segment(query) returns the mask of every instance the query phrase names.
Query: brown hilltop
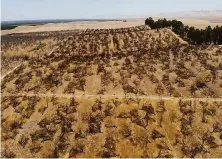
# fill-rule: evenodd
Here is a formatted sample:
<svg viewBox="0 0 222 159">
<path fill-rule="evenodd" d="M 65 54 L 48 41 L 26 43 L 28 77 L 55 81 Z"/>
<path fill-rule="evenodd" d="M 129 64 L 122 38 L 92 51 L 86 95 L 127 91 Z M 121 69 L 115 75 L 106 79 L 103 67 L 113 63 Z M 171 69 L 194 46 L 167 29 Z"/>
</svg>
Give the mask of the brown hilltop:
<svg viewBox="0 0 222 159">
<path fill-rule="evenodd" d="M 81 55 L 90 54 L 95 54 L 112 53 L 120 51 L 129 51 L 138 50 L 142 47 L 147 48 L 151 45 L 158 45 L 162 44 L 169 45 L 174 44 L 171 42 L 176 42 L 177 40 L 181 42 L 182 40 L 175 35 L 174 33 L 167 29 L 163 29 L 157 33 L 157 31 L 151 30 L 146 26 L 139 26 L 137 27 L 126 28 L 114 29 L 89 29 L 85 31 L 81 32 L 74 36 L 71 36 L 65 39 L 58 43 L 59 49 L 55 50 L 60 53 L 67 53 L 70 55 L 77 54 Z"/>
<path fill-rule="evenodd" d="M 203 97 L 207 96 L 216 97 L 221 97 L 222 93 L 220 90 L 216 90 L 217 86 L 221 87 L 220 72 L 221 62 L 217 63 L 215 60 L 221 55 L 221 47 L 198 47 L 189 45 L 177 36 L 169 29 L 151 30 L 144 26 L 139 26 L 132 28 L 87 30 L 68 37 L 57 43 L 51 53 L 40 56 L 34 60 L 30 60 L 28 64 L 24 64 L 10 76 L 6 77 L 3 83 L 3 92 L 9 92 L 20 93 L 24 92 L 37 93 L 67 93 L 106 94 L 121 95 L 125 94 L 152 95 L 175 96 L 194 97 L 192 96 Z M 13 89 L 7 87 L 6 82 L 12 83 Z M 203 87 L 198 88 L 197 83 L 204 83 Z M 20 88 L 21 84 L 24 87 Z"/>
</svg>

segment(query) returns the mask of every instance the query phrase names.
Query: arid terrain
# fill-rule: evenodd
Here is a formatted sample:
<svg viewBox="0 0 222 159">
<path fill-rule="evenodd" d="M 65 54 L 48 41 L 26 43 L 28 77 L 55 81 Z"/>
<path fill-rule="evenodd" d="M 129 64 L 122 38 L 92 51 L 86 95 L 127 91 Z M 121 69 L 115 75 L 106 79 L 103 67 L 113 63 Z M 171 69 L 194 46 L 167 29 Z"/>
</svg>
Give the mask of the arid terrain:
<svg viewBox="0 0 222 159">
<path fill-rule="evenodd" d="M 218 25 L 221 26 L 222 24 L 222 10 L 216 10 L 214 11 L 209 11 L 177 12 L 167 13 L 157 14 L 151 13 L 146 15 L 134 16 L 121 16 L 123 17 L 117 19 L 117 21 L 81 21 L 77 22 L 61 23 L 55 23 L 57 24 L 50 23 L 41 25 L 31 26 L 27 25 L 19 26 L 17 28 L 9 30 L 3 30 L 0 34 L 5 35 L 15 33 L 22 33 L 39 32 L 52 31 L 73 30 L 98 29 L 112 29 L 119 28 L 134 27 L 140 25 L 144 25 L 145 18 L 152 16 L 155 19 L 165 18 L 170 19 L 176 19 L 181 21 L 186 25 L 193 26 L 202 29 L 206 28 L 209 24 L 212 28 Z"/>
<path fill-rule="evenodd" d="M 4 30 L 2 31 L 2 35 L 4 35 L 16 33 L 25 33 L 38 32 L 53 31 L 72 30 L 76 30 L 95 29 L 112 29 L 119 28 L 134 27 L 140 25 L 144 25 L 144 18 L 134 18 L 132 19 L 126 19 L 126 21 L 117 21 L 93 22 L 94 21 L 86 22 L 74 22 L 64 23 L 50 24 L 52 23 L 47 24 L 32 26 L 18 26 L 17 28 L 9 30 Z M 183 18 L 184 17 L 176 19 L 180 20 L 185 24 L 190 26 L 194 26 L 198 28 L 204 29 L 205 28 L 209 25 L 213 27 L 217 25 L 221 26 L 222 24 L 222 23 L 221 19 L 199 19 Z M 157 20 L 161 17 L 157 16 L 156 18 Z M 175 19 L 173 18 L 168 18 L 171 19 Z"/>
<path fill-rule="evenodd" d="M 51 52 L 52 49 L 57 42 L 62 39 L 66 37 L 79 31 L 80 30 L 75 30 L 71 31 L 57 31 L 26 33 L 19 33 L 8 35 L 2 35 L 1 38 L 1 72 L 3 77 L 8 71 L 9 71 L 18 66 L 24 62 L 35 58 L 43 54 Z"/>
<path fill-rule="evenodd" d="M 1 136 L 2 144 L 2 156 L 7 157 L 157 157 L 161 158 L 170 157 L 213 157 L 218 158 L 222 156 L 222 47 L 214 45 L 195 46 L 187 43 L 169 29 L 152 30 L 147 26 L 141 25 L 126 28 L 112 29 L 94 29 L 67 31 L 58 31 L 13 34 L 2 36 L 2 75 L 1 92 L 2 132 Z"/>
<path fill-rule="evenodd" d="M 26 33 L 35 32 L 54 31 L 70 30 L 74 30 L 81 29 L 79 30 L 91 29 L 111 29 L 128 27 L 132 27 L 145 24 L 144 23 L 144 19 L 130 19 L 126 21 L 121 20 L 115 21 L 82 21 L 76 22 L 60 23 L 52 24 L 54 23 L 42 24 L 44 25 L 28 26 L 29 25 L 18 26 L 17 28 L 10 30 L 4 30 L 2 31 L 2 35 L 5 35 L 15 33 Z"/>
</svg>

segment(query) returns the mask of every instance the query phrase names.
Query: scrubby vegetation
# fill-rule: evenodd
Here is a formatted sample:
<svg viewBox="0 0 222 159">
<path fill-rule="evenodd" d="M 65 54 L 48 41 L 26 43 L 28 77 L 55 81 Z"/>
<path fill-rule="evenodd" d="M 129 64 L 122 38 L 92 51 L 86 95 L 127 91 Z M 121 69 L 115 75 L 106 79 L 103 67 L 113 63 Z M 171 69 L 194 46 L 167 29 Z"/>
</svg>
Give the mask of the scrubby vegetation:
<svg viewBox="0 0 222 159">
<path fill-rule="evenodd" d="M 99 99 L 91 98 L 87 99 L 75 98 L 65 98 L 51 97 L 47 98 L 25 97 L 19 97 L 9 98 L 3 95 L 4 101 L 2 104 L 3 109 L 2 126 L 2 139 L 3 147 L 7 147 L 2 153 L 3 157 L 55 157 L 76 157 L 80 158 L 91 157 L 150 157 L 154 158 L 159 157 L 163 158 L 174 157 L 205 157 L 221 157 L 221 120 L 220 116 L 222 103 L 217 102 L 200 102 L 185 100 L 174 101 L 166 100 L 128 99 Z M 9 111 L 13 108 L 21 111 Z M 25 114 L 30 111 L 29 117 Z M 203 114 L 203 119 L 198 119 Z M 16 150 L 11 144 L 16 145 Z"/>
<path fill-rule="evenodd" d="M 17 70 L 12 75 L 7 77 L 3 83 L 2 87 L 4 93 L 20 93 L 24 92 L 47 93 L 54 93 L 58 92 L 68 94 L 113 94 L 128 95 L 132 94 L 143 95 L 156 95 L 160 96 L 185 97 L 222 97 L 222 92 L 220 89 L 222 85 L 221 80 L 222 76 L 221 71 L 221 62 L 219 59 L 222 53 L 220 46 L 193 46 L 188 44 L 168 29 L 164 28 L 157 31 L 143 26 L 133 28 L 128 28 L 112 30 L 89 30 L 64 39 L 55 45 L 50 53 L 45 53 L 47 47 L 41 43 L 37 43 L 34 47 L 36 51 L 43 51 L 32 57 L 25 55 L 24 58 L 28 58 L 28 63 L 23 64 L 21 71 Z M 12 84 L 16 87 L 11 88 Z"/>
<path fill-rule="evenodd" d="M 141 157 L 152 158 L 157 157 L 161 158 L 184 157 L 221 157 L 221 110 L 222 102 L 214 100 L 222 97 L 222 65 L 221 61 L 222 51 L 221 46 L 207 45 L 191 45 L 167 28 L 151 29 L 147 26 L 138 26 L 138 27 L 114 29 L 94 29 L 70 34 L 61 39 L 49 49 L 47 43 L 43 48 L 41 43 L 34 43 L 33 48 L 38 48 L 33 51 L 37 56 L 27 58 L 27 62 L 23 63 L 11 73 L 4 77 L 1 84 L 2 137 L 3 157 L 45 157 L 49 158 L 74 157 L 82 158 L 89 157 Z M 5 43 L 4 49 L 13 45 Z M 3 53 L 8 56 L 8 52 Z"/>
<path fill-rule="evenodd" d="M 26 61 L 31 60 L 37 59 L 38 56 L 42 56 L 49 51 L 53 49 L 55 43 L 59 40 L 63 38 L 72 33 L 74 33 L 77 31 L 67 31 L 57 32 L 56 31 L 52 32 L 30 33 L 21 33 L 6 35 L 2 35 L 1 38 L 1 71 L 2 75 L 11 70 L 17 66 L 20 65 Z"/>
</svg>

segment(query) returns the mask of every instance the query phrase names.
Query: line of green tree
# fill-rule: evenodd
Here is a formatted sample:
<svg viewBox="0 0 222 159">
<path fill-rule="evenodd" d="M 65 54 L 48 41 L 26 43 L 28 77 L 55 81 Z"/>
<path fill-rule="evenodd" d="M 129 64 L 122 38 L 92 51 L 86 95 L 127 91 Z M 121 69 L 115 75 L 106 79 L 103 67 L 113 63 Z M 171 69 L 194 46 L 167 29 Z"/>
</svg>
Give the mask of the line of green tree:
<svg viewBox="0 0 222 159">
<path fill-rule="evenodd" d="M 145 20 L 145 25 L 149 25 L 151 29 L 155 29 L 166 28 L 171 27 L 173 32 L 174 32 L 184 39 L 188 41 L 189 43 L 197 45 L 205 44 L 209 44 L 213 43 L 216 45 L 221 45 L 222 43 L 222 26 L 217 26 L 213 28 L 210 26 L 209 26 L 204 29 L 198 29 L 194 27 L 189 27 L 188 25 L 184 25 L 181 21 L 175 20 L 166 20 L 165 18 L 163 19 L 159 19 L 156 21 L 155 21 L 150 17 Z"/>
<path fill-rule="evenodd" d="M 1 25 L 1 30 L 9 30 L 13 29 L 17 27 L 16 25 Z"/>
</svg>

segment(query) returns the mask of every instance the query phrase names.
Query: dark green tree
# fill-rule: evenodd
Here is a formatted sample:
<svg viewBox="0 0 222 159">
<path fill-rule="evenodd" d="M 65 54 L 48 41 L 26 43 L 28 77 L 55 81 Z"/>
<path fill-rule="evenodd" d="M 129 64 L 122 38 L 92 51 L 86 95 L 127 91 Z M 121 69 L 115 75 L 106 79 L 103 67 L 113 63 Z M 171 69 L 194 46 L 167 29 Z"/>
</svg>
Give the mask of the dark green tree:
<svg viewBox="0 0 222 159">
<path fill-rule="evenodd" d="M 190 27 L 188 33 L 187 32 L 187 37 L 190 43 L 194 43 L 194 36 L 195 28 L 194 27 Z"/>
<path fill-rule="evenodd" d="M 155 21 L 150 17 L 145 20 L 145 25 L 149 25 L 151 29 L 155 29 L 154 26 Z"/>
<path fill-rule="evenodd" d="M 187 36 L 189 30 L 189 26 L 187 25 L 185 26 L 184 27 L 184 37 L 188 37 Z"/>
<path fill-rule="evenodd" d="M 211 26 L 208 26 L 206 29 L 206 43 L 208 44 L 212 43 L 212 30 Z"/>
<path fill-rule="evenodd" d="M 150 17 L 145 20 L 145 24 L 150 26 L 152 30 L 153 29 L 157 29 L 162 28 L 171 27 L 173 32 L 174 32 L 184 39 L 189 41 L 189 43 L 196 45 L 206 44 L 210 44 L 213 43 L 216 45 L 221 45 L 222 43 L 222 25 L 221 27 L 217 26 L 216 27 L 212 29 L 211 26 L 206 27 L 208 28 L 202 29 L 197 29 L 193 27 L 189 27 L 188 25 L 185 26 L 181 21 L 173 20 L 160 19 L 156 21 L 155 21 Z"/>
<path fill-rule="evenodd" d="M 219 26 L 216 26 L 212 31 L 212 38 L 213 42 L 215 45 L 218 44 L 219 40 L 219 35 L 220 37 L 219 33 L 220 35 L 220 30 Z"/>
<path fill-rule="evenodd" d="M 218 32 L 219 36 L 218 43 L 220 46 L 222 43 L 222 26 L 218 28 Z"/>
<path fill-rule="evenodd" d="M 172 23 L 172 30 L 177 34 L 181 36 L 185 35 L 184 34 L 184 25 L 181 21 L 173 20 Z"/>
</svg>

